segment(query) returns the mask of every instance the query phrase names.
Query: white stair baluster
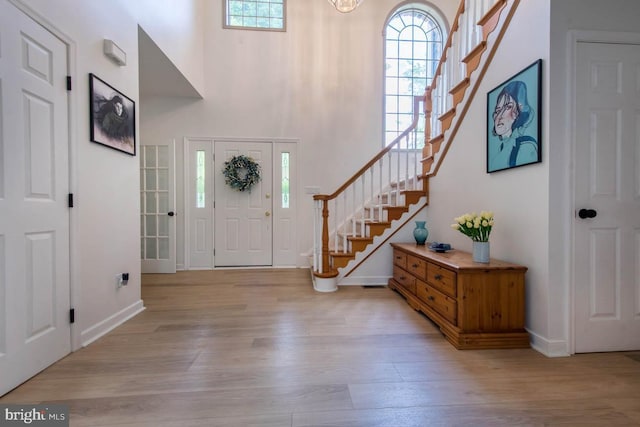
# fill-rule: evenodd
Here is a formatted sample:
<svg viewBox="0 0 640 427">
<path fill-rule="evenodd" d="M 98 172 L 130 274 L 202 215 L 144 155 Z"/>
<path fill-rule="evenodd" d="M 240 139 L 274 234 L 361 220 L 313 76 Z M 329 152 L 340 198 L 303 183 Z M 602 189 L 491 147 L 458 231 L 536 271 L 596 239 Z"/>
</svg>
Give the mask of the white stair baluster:
<svg viewBox="0 0 640 427">
<path fill-rule="evenodd" d="M 451 39 L 452 43 L 449 49 L 448 62 L 450 63 L 449 70 L 449 85 L 448 89 L 451 89 L 458 81 L 458 72 L 459 68 L 457 65 L 459 62 L 459 41 L 460 35 L 458 31 L 457 31 L 452 34 Z"/>
<path fill-rule="evenodd" d="M 375 191 L 374 193 L 375 167 L 377 165 L 373 164 L 370 170 L 370 204 L 369 202 L 370 208 L 368 212 L 368 218 L 371 222 L 373 219 L 373 207 L 374 197 Z"/>
<path fill-rule="evenodd" d="M 341 242 L 339 233 L 339 229 L 341 222 L 343 222 L 344 215 L 346 214 L 346 206 L 344 194 L 343 193 L 342 198 L 338 197 L 335 198 L 335 208 L 334 210 L 335 214 L 333 234 L 334 235 L 333 244 L 334 245 L 333 252 L 340 252 L 340 244 Z"/>
<path fill-rule="evenodd" d="M 342 253 L 347 252 L 347 239 L 346 241 L 347 236 L 348 216 L 350 211 L 349 206 L 347 191 L 343 192 L 344 206 L 344 210 L 343 221 L 341 222 L 342 226 L 342 239 L 341 243 L 342 249 L 341 248 Z"/>
<path fill-rule="evenodd" d="M 358 205 L 359 192 L 357 190 L 357 180 L 351 185 L 352 191 L 352 209 L 350 210 L 351 214 L 351 229 L 349 233 L 350 236 L 355 237 L 357 236 L 357 216 L 359 212 Z M 346 251 L 349 252 L 350 250 Z"/>
<path fill-rule="evenodd" d="M 365 209 L 366 201 L 366 174 L 363 174 L 362 177 L 361 203 L 360 232 L 360 237 L 365 237 L 365 223 L 366 213 Z"/>
</svg>

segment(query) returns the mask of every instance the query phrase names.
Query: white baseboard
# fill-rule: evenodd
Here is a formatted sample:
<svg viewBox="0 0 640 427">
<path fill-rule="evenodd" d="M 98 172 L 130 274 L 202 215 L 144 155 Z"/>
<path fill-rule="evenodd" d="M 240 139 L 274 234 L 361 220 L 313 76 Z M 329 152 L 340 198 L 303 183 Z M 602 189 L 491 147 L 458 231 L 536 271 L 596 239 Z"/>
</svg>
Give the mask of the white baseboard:
<svg viewBox="0 0 640 427">
<path fill-rule="evenodd" d="M 386 276 L 357 276 L 353 277 L 349 276 L 348 277 L 344 277 L 339 280 L 338 286 L 386 286 L 390 277 Z"/>
<path fill-rule="evenodd" d="M 101 337 L 141 312 L 145 310 L 145 308 L 142 300 L 138 300 L 138 301 L 98 323 L 81 332 L 81 345 L 84 347 Z"/>
<path fill-rule="evenodd" d="M 535 350 L 539 352 L 548 357 L 566 357 L 571 356 L 567 350 L 568 346 L 566 340 L 549 340 L 541 336 L 530 331 L 528 331 L 530 336 L 531 343 L 531 347 Z"/>
</svg>

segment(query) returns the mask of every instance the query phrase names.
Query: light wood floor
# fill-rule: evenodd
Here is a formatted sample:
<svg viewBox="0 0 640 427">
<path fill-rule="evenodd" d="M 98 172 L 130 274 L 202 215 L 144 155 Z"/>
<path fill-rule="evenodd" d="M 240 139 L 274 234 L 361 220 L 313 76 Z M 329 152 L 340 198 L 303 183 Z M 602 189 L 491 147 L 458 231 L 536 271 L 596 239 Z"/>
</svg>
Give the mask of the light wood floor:
<svg viewBox="0 0 640 427">
<path fill-rule="evenodd" d="M 529 349 L 456 351 L 427 319 L 411 309 L 397 293 L 385 288 L 342 288 L 334 293 L 325 294 L 313 292 L 308 270 L 283 270 L 226 270 L 143 276 L 143 297 L 147 310 L 83 350 L 75 352 L 4 397 L 0 403 L 63 403 L 71 406 L 71 426 L 169 427 L 218 426 L 360 426 L 364 427 L 459 426 L 640 426 L 640 352 L 593 354 L 551 359 Z"/>
</svg>

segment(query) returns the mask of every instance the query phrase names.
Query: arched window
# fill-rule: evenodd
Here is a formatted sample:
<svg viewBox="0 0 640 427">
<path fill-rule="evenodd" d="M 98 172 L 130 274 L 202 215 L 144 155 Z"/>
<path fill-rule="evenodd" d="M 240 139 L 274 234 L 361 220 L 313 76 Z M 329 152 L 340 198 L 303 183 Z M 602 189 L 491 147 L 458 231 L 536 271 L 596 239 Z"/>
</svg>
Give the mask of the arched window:
<svg viewBox="0 0 640 427">
<path fill-rule="evenodd" d="M 427 85 L 431 84 L 434 75 L 442 52 L 445 37 L 444 30 L 444 22 L 438 13 L 424 4 L 418 3 L 409 3 L 401 6 L 392 13 L 386 24 L 384 33 L 385 46 L 384 89 L 385 94 L 384 111 L 384 133 L 385 145 L 389 144 L 411 125 L 413 116 L 413 96 L 423 94 Z M 422 119 L 420 126 L 424 130 L 424 124 Z"/>
</svg>

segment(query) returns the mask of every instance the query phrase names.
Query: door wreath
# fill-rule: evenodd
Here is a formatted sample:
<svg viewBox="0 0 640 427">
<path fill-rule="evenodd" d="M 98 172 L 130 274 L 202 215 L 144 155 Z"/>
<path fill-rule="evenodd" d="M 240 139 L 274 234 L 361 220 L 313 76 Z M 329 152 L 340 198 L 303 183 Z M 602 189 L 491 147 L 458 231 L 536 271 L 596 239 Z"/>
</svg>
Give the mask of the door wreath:
<svg viewBox="0 0 640 427">
<path fill-rule="evenodd" d="M 225 177 L 225 183 L 235 190 L 243 192 L 246 191 L 250 191 L 255 184 L 261 181 L 261 169 L 259 164 L 249 157 L 244 155 L 234 156 L 224 163 L 224 168 L 223 173 Z"/>
</svg>

